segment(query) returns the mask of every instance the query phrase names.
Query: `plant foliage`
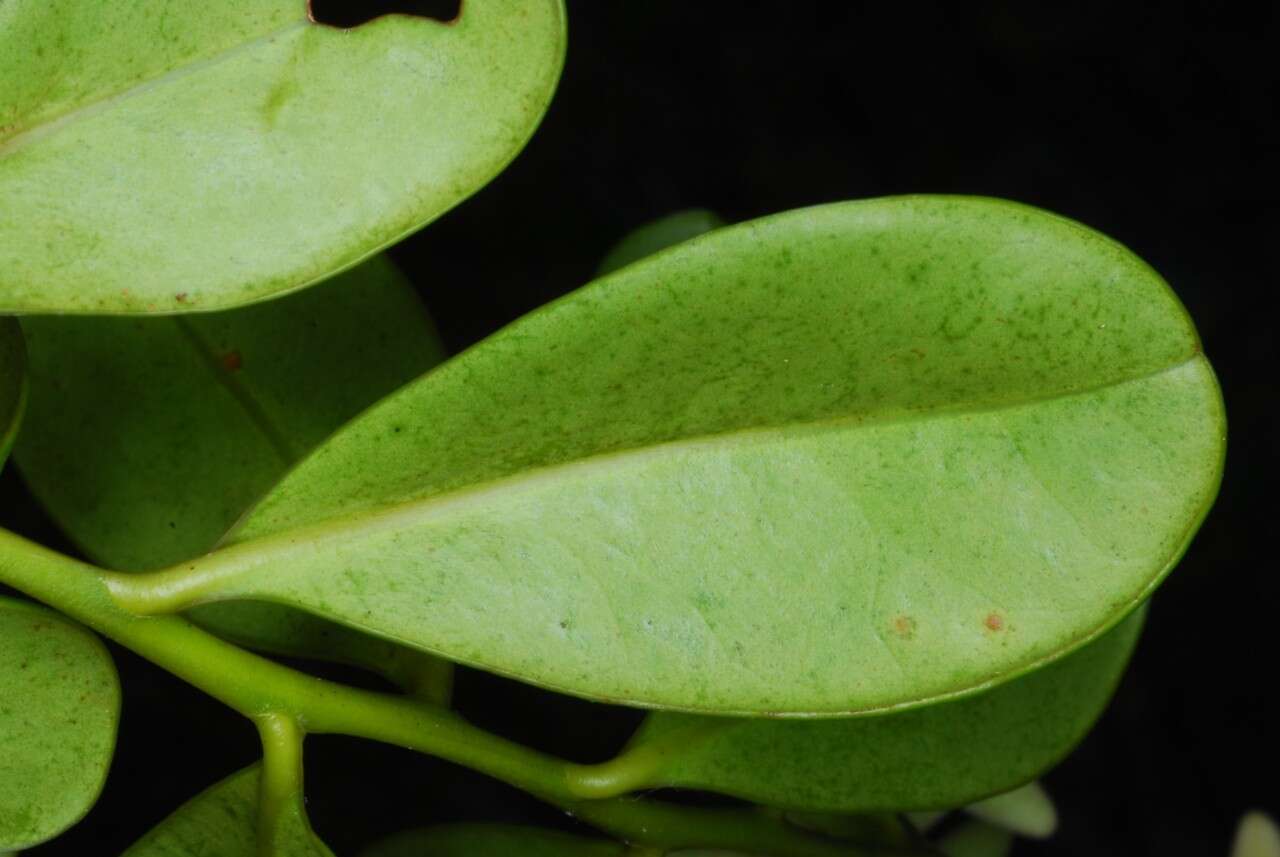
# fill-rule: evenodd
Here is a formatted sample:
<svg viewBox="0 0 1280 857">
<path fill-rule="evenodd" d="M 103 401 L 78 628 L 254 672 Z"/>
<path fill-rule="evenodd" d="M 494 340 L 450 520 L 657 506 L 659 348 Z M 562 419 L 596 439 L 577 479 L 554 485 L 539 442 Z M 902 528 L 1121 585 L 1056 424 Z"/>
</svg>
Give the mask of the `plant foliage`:
<svg viewBox="0 0 1280 857">
<path fill-rule="evenodd" d="M 112 755 L 120 698 L 114 667 L 94 630 L 147 657 L 250 718 L 262 735 L 263 759 L 195 796 L 137 842 L 124 857 L 322 857 L 331 853 L 309 825 L 303 789 L 304 736 L 334 732 L 387 742 L 474 767 L 557 805 L 609 838 L 473 823 L 407 831 L 369 845 L 364 857 L 418 854 L 612 855 L 700 850 L 771 855 L 1004 855 L 1015 835 L 1048 836 L 1057 818 L 1033 780 L 1070 752 L 1101 714 L 1137 643 L 1149 597 L 1184 552 L 1217 492 L 1226 440 L 1220 392 L 1189 317 L 1163 279 L 1124 247 L 1079 223 L 1014 202 L 922 195 L 820 205 L 729 226 L 706 210 L 679 212 L 627 236 L 602 262 L 598 278 L 446 361 L 432 323 L 406 279 L 377 251 L 464 200 L 517 155 L 548 105 L 564 56 L 565 12 L 557 0 L 469 0 L 455 22 L 389 15 L 346 31 L 312 22 L 301 0 L 216 4 L 196 14 L 180 0 L 111 4 L 10 0 L 0 11 L 0 309 L 0 365 L 0 463 L 11 450 L 31 491 L 85 557 L 69 557 L 0 530 L 0 582 L 49 606 L 0 596 L 0 850 L 31 846 L 71 826 L 96 799 Z M 474 666 L 567 694 L 653 710 L 615 759 L 587 766 L 548 756 L 473 726 L 448 707 L 453 664 Z M 255 652 L 343 663 L 381 674 L 400 690 L 381 693 L 311 677 Z M 711 791 L 754 806 L 699 807 L 647 794 L 666 787 Z M 966 807 L 972 817 L 928 843 L 929 812 Z"/>
</svg>

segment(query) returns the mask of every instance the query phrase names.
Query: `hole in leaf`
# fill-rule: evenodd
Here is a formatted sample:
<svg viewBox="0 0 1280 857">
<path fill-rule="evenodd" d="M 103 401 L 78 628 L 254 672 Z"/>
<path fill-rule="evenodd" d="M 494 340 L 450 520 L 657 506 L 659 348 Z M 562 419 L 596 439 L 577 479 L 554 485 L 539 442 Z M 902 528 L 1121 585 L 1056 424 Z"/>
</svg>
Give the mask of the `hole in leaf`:
<svg viewBox="0 0 1280 857">
<path fill-rule="evenodd" d="M 408 15 L 433 19 L 445 23 L 452 23 L 461 14 L 462 0 L 309 0 L 308 7 L 309 18 L 314 22 L 344 29 L 357 27 L 381 16 L 392 14 Z"/>
</svg>

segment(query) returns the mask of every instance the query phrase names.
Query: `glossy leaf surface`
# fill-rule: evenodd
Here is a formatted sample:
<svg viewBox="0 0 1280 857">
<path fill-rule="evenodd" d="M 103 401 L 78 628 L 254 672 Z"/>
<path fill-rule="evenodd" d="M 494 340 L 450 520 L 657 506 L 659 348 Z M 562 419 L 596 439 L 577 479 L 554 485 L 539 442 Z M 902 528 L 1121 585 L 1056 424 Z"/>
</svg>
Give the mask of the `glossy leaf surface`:
<svg viewBox="0 0 1280 857">
<path fill-rule="evenodd" d="M 0 851 L 21 849 L 56 836 L 81 818 L 95 802 L 104 782 L 113 753 L 120 707 L 120 690 L 113 662 L 103 644 L 88 631 L 41 607 L 0 596 Z"/>
<path fill-rule="evenodd" d="M 213 4 L 182 0 L 87 4 L 72 0 L 9 0 L 0 7 L 0 268 L 0 312 L 117 313 L 178 312 L 236 306 L 306 285 L 351 265 L 443 213 L 482 186 L 512 159 L 532 134 L 551 97 L 563 58 L 565 21 L 560 0 L 469 0 L 454 23 L 390 14 L 348 31 L 309 22 L 305 0 L 235 0 Z"/>
<path fill-rule="evenodd" d="M 411 286 L 385 256 L 379 256 L 319 286 L 275 301 L 215 314 L 152 318 L 26 317 L 23 321 L 31 356 L 30 431 L 24 433 L 14 455 L 29 486 L 55 520 L 89 557 L 110 568 L 134 571 L 164 566 L 208 552 L 233 524 L 300 457 L 369 404 L 440 362 L 443 354 L 436 332 Z M 195 611 L 196 618 L 228 638 L 283 654 L 398 668 L 405 659 L 388 644 L 276 604 L 216 605 Z"/>
<path fill-rule="evenodd" d="M 126 851 L 122 857 L 243 857 L 260 857 L 256 831 L 259 767 L 255 765 L 240 771 L 204 791 L 180 807 Z M 282 827 L 282 832 L 268 852 L 277 857 L 332 857 L 331 852 L 310 831 L 305 819 L 298 815 Z"/>
<path fill-rule="evenodd" d="M 630 852 L 624 845 L 599 839 L 582 837 L 539 828 L 508 825 L 456 824 L 405 832 L 389 837 L 362 851 L 359 857 L 482 857 L 623 857 Z"/>
<path fill-rule="evenodd" d="M 1098 640 L 1048 666 L 980 694 L 898 713 L 833 721 L 728 720 L 662 712 L 649 715 L 623 757 L 655 766 L 637 787 L 679 786 L 716 791 L 771 806 L 847 813 L 952 808 L 1018 787 L 1060 761 L 1087 733 L 1106 706 L 1124 670 L 1140 632 L 1144 613 L 1137 613 Z M 1042 810 L 1024 825 L 1040 836 L 1052 831 L 1052 804 L 1046 821 Z M 1007 810 L 1012 798 L 1004 797 L 991 811 Z"/>
<path fill-rule="evenodd" d="M 723 229 L 636 264 L 534 313 L 372 408 L 340 431 L 274 489 L 236 532 L 237 545 L 179 572 L 186 594 L 166 583 L 166 599 L 255 597 L 279 600 L 459 660 L 581 696 L 697 711 L 835 714 L 884 710 L 971 692 L 1027 671 L 1102 632 L 1145 598 L 1181 554 L 1216 493 L 1225 435 L 1218 389 L 1186 314 L 1161 279 L 1120 246 L 1074 222 L 1012 203 L 969 198 L 908 197 L 812 208 Z"/>
<path fill-rule="evenodd" d="M 691 209 L 673 213 L 645 224 L 628 234 L 607 253 L 598 270 L 598 276 L 604 276 L 650 255 L 725 225 L 724 221 L 711 211 L 703 209 Z"/>
<path fill-rule="evenodd" d="M 4 464 L 12 446 L 23 411 L 26 387 L 26 355 L 20 327 L 14 319 L 0 317 L 0 467 Z"/>
</svg>

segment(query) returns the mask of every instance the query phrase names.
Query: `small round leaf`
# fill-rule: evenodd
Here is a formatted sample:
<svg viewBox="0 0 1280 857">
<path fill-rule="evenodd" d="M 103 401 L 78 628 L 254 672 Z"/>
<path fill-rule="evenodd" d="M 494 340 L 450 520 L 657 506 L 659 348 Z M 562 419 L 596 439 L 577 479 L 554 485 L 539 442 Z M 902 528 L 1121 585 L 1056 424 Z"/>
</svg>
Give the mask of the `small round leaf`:
<svg viewBox="0 0 1280 857">
<path fill-rule="evenodd" d="M 92 806 L 101 791 L 113 753 L 121 701 L 117 673 L 106 649 L 94 634 L 47 609 L 0 596 L 0 749 L 0 851 L 26 848 L 53 837 L 78 821 Z"/>
</svg>

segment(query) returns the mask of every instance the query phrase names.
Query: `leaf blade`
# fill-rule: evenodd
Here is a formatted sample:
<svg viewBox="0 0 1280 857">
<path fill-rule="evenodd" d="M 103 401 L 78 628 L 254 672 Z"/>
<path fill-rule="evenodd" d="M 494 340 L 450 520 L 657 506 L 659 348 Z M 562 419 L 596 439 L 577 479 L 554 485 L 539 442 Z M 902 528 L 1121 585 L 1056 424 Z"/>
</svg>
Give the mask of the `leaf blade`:
<svg viewBox="0 0 1280 857">
<path fill-rule="evenodd" d="M 26 317 L 22 323 L 30 339 L 32 391 L 31 431 L 25 433 L 14 455 L 29 487 L 64 532 L 95 562 L 117 569 L 141 572 L 208 553 L 251 504 L 283 475 L 298 457 L 372 402 L 437 364 L 444 356 L 434 326 L 410 284 L 385 256 L 379 256 L 312 289 L 275 301 L 215 314 L 151 318 Z M 319 658 L 386 670 L 401 664 L 405 657 L 389 644 L 280 605 L 245 603 L 196 608 L 192 618 L 230 640 L 288 656 Z"/>
<path fill-rule="evenodd" d="M 168 816 L 123 853 L 122 857 L 189 857 L 193 855 L 216 854 L 220 857 L 259 857 L 256 827 L 260 765 L 255 765 L 235 773 L 192 798 Z M 309 829 L 300 802 L 284 817 L 281 831 L 273 841 L 271 853 L 283 857 L 332 857 L 331 853 Z"/>
<path fill-rule="evenodd" d="M 86 630 L 41 607 L 0 596 L 0 738 L 0 849 L 19 850 L 52 838 L 81 819 L 96 800 L 102 788 L 113 753 L 120 708 L 120 690 L 113 662 L 102 643 Z"/>
<path fill-rule="evenodd" d="M 27 357 L 21 330 L 14 319 L 0 317 L 0 468 L 5 464 L 15 439 L 23 415 L 27 388 Z"/>
<path fill-rule="evenodd" d="M 1219 392 L 1185 313 L 1159 277 L 1126 250 L 1077 224 L 1031 209 L 988 199 L 910 197 L 808 209 L 718 231 L 631 266 L 532 315 L 373 408 L 301 464 L 246 520 L 233 546 L 200 566 L 195 597 L 277 599 L 481 667 L 591 698 L 704 712 L 839 715 L 909 706 L 974 692 L 1037 667 L 1104 631 L 1142 601 L 1179 557 L 1217 490 L 1223 439 Z"/>
<path fill-rule="evenodd" d="M 648 716 L 620 761 L 625 768 L 628 757 L 650 757 L 639 764 L 654 767 L 637 787 L 685 787 L 721 792 L 758 803 L 795 810 L 849 813 L 918 811 L 953 808 L 1014 789 L 1048 770 L 1072 750 L 1103 712 L 1129 660 L 1144 621 L 1145 608 L 1100 639 L 1046 667 L 977 695 L 899 713 L 832 721 L 721 720 L 659 711 Z"/>
<path fill-rule="evenodd" d="M 563 58 L 564 16 L 559 0 L 470 4 L 451 25 L 409 16 L 387 16 L 348 32 L 310 23 L 302 0 L 231 4 L 212 14 L 163 0 L 130 6 L 26 2 L 6 3 L 1 54 L 23 70 L 0 78 L 0 189 L 7 202 L 0 220 L 0 308 L 11 313 L 165 313 L 236 306 L 299 288 L 347 268 L 455 206 L 499 172 L 521 150 L 549 103 Z M 83 74 L 39 59 L 38 51 L 58 58 L 73 48 L 83 55 Z M 173 31 L 156 40 L 154 28 Z"/>
</svg>

